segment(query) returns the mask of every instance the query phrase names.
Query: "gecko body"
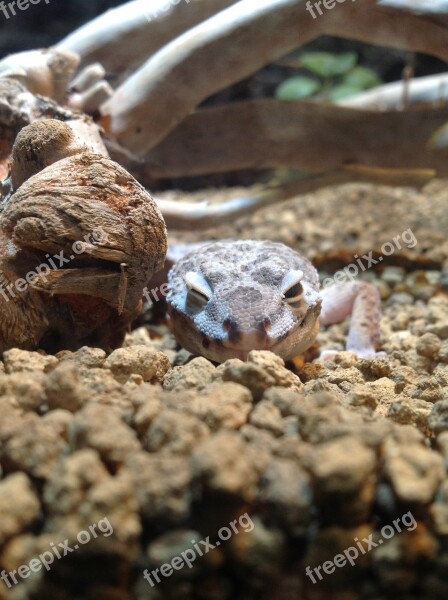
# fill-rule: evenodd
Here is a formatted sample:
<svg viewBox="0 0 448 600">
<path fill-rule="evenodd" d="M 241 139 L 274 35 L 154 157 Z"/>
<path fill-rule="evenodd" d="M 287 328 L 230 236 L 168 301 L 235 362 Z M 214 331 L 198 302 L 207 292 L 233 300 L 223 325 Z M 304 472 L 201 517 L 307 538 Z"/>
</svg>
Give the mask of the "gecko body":
<svg viewBox="0 0 448 600">
<path fill-rule="evenodd" d="M 280 243 L 248 240 L 212 242 L 199 247 L 177 261 L 168 274 L 169 293 L 167 297 L 168 309 L 175 335 L 179 343 L 193 354 L 200 355 L 219 363 L 231 358 L 245 359 L 251 350 L 269 350 L 288 360 L 303 352 L 313 344 L 320 326 L 341 320 L 351 313 L 352 318 L 347 348 L 361 355 L 375 354 L 375 347 L 378 341 L 380 317 L 380 300 L 377 290 L 370 284 L 363 282 L 352 282 L 320 290 L 318 273 L 311 263 L 299 253 Z"/>
</svg>

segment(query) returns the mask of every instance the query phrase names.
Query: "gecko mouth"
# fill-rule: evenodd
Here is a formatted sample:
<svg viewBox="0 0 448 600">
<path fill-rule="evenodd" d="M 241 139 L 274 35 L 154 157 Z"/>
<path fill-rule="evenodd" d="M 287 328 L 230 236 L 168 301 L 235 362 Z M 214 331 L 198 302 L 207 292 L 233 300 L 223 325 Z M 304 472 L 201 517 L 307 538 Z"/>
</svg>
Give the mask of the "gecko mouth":
<svg viewBox="0 0 448 600">
<path fill-rule="evenodd" d="M 274 336 L 267 331 L 259 329 L 243 332 L 237 327 L 232 327 L 224 339 L 215 338 L 199 331 L 188 318 L 169 305 L 169 312 L 173 328 L 176 332 L 176 337 L 181 346 L 196 355 L 201 355 L 217 364 L 233 358 L 246 361 L 251 351 L 270 351 L 281 356 L 286 359 L 295 354 L 295 350 L 303 351 L 310 346 L 309 336 L 305 336 L 301 343 L 297 343 L 294 332 L 300 331 L 300 337 L 302 337 L 302 322 L 306 322 L 306 315 L 295 323 L 295 327 L 283 335 L 279 336 Z"/>
</svg>

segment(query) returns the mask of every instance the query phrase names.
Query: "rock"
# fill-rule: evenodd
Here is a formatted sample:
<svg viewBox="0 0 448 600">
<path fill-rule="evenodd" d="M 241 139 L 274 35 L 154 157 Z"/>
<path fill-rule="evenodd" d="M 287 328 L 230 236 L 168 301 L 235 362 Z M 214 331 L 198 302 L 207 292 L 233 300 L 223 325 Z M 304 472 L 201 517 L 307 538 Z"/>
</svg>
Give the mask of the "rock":
<svg viewBox="0 0 448 600">
<path fill-rule="evenodd" d="M 60 362 L 73 361 L 79 368 L 84 369 L 101 368 L 106 360 L 106 352 L 102 349 L 85 346 L 74 352 L 64 352 L 58 353 L 58 355 Z"/>
<path fill-rule="evenodd" d="M 0 377 L 0 397 L 8 395 L 16 400 L 18 405 L 25 411 L 33 411 L 37 412 L 42 409 L 46 401 L 46 397 L 44 389 L 45 376 L 42 372 L 35 371 L 32 375 L 28 373 L 25 374 L 20 372 L 14 373 Z"/>
<path fill-rule="evenodd" d="M 164 377 L 171 367 L 169 359 L 163 353 L 155 351 L 143 345 L 135 345 L 125 348 L 120 348 L 116 350 L 108 357 L 104 363 L 104 368 L 109 369 L 117 381 L 121 383 L 125 383 L 134 374 L 140 375 L 144 381 L 155 383 L 161 383 Z"/>
<path fill-rule="evenodd" d="M 436 435 L 443 432 L 448 431 L 448 399 L 435 403 L 429 415 L 428 419 L 428 423 L 429 427 Z"/>
<path fill-rule="evenodd" d="M 143 447 L 150 452 L 156 452 L 161 450 L 173 454 L 189 454 L 209 433 L 209 429 L 205 424 L 195 417 L 171 410 L 165 410 L 156 416 L 146 432 L 143 435 Z"/>
<path fill-rule="evenodd" d="M 150 569 L 162 569 L 161 573 L 157 573 L 151 577 L 153 584 L 157 583 L 156 574 L 161 582 L 164 578 L 163 573 L 171 571 L 170 576 L 185 578 L 185 573 L 188 578 L 196 576 L 204 561 L 209 561 L 211 557 L 206 553 L 200 563 L 192 561 L 190 564 L 183 559 L 182 554 L 189 550 L 185 555 L 187 559 L 192 557 L 191 549 L 198 557 L 201 555 L 194 550 L 194 543 L 198 543 L 202 537 L 199 531 L 192 530 L 179 529 L 172 532 L 168 532 L 158 537 L 150 543 L 146 551 L 149 561 Z M 177 556 L 180 560 L 174 563 L 179 568 L 167 567 L 162 566 L 169 563 Z M 205 552 L 205 546 L 201 547 Z"/>
<path fill-rule="evenodd" d="M 258 476 L 246 450 L 246 445 L 236 433 L 231 431 L 227 432 L 223 431 L 207 438 L 198 445 L 192 455 L 192 473 L 197 486 L 201 489 L 221 494 L 240 497 L 245 500 L 253 498 L 255 494 L 255 487 L 258 480 Z"/>
<path fill-rule="evenodd" d="M 66 361 L 59 364 L 48 376 L 45 383 L 45 390 L 48 406 L 51 410 L 58 408 L 62 408 L 71 412 L 77 412 L 84 404 L 87 400 L 89 393 L 80 380 L 80 375 L 78 369 L 74 363 Z"/>
<path fill-rule="evenodd" d="M 191 496 L 190 486 L 191 476 L 190 458 L 170 455 L 159 456 L 142 452 L 129 455 L 126 466 L 132 476 L 134 493 L 139 506 L 139 512 L 145 523 L 151 523 L 159 528 L 163 526 L 170 527 L 184 523 L 189 516 Z"/>
<path fill-rule="evenodd" d="M 278 386 L 298 390 L 302 387 L 302 383 L 298 377 L 284 367 L 284 361 L 279 357 L 270 352 L 262 351 L 254 351 L 249 353 L 247 363 L 237 359 L 230 359 L 217 368 L 214 378 L 218 380 L 227 381 L 232 381 L 240 384 L 246 387 L 250 390 L 255 401 L 260 400 L 266 390 L 274 386 Z"/>
<path fill-rule="evenodd" d="M 441 342 L 437 335 L 433 333 L 426 333 L 421 336 L 417 342 L 416 349 L 419 354 L 428 358 L 435 360 L 437 357 L 441 347 Z"/>
<path fill-rule="evenodd" d="M 426 504 L 431 501 L 444 476 L 445 470 L 440 455 L 430 449 L 414 443 L 406 445 L 400 445 L 389 439 L 385 441 L 384 448 L 385 473 L 391 483 L 393 489 L 399 500 L 408 505 L 414 503 Z"/>
<path fill-rule="evenodd" d="M 352 494 L 359 490 L 372 475 L 376 462 L 375 454 L 358 440 L 346 436 L 320 445 L 316 448 L 311 449 L 306 457 L 306 464 L 314 480 L 320 494 Z"/>
<path fill-rule="evenodd" d="M 376 408 L 380 400 L 380 395 L 377 389 L 364 385 L 356 384 L 350 391 L 347 396 L 347 403 L 353 406 L 360 407 L 366 407 L 372 410 Z"/>
<path fill-rule="evenodd" d="M 439 338 L 443 340 L 448 339 L 448 320 L 444 320 L 427 326 L 427 333 L 435 335 Z"/>
<path fill-rule="evenodd" d="M 23 473 L 15 473 L 10 475 L 0 482 L 0 547 L 10 538 L 23 532 L 32 525 L 35 520 L 40 516 L 40 503 L 37 495 L 33 489 L 30 479 Z"/>
<path fill-rule="evenodd" d="M 392 266 L 388 267 L 385 267 L 383 272 L 381 276 L 383 281 L 389 284 L 396 284 L 402 282 L 405 276 L 406 272 L 402 267 L 397 267 Z"/>
<path fill-rule="evenodd" d="M 297 410 L 299 410 L 299 405 L 304 399 L 303 395 L 295 390 L 274 386 L 265 391 L 263 398 L 265 400 L 273 403 L 279 410 L 282 417 L 288 417 L 297 414 Z"/>
<path fill-rule="evenodd" d="M 442 387 L 435 377 L 420 377 L 416 385 L 407 389 L 407 393 L 412 397 L 434 403 L 444 398 L 444 391 Z"/>
<path fill-rule="evenodd" d="M 308 523 L 311 517 L 313 492 L 309 475 L 294 461 L 285 459 L 279 459 L 271 463 L 263 474 L 260 482 L 257 500 L 260 502 L 265 511 L 287 528 Z"/>
<path fill-rule="evenodd" d="M 430 512 L 435 526 L 435 530 L 439 535 L 444 536 L 448 535 L 448 482 L 446 479 L 440 487 L 430 508 Z"/>
<path fill-rule="evenodd" d="M 264 582 L 270 581 L 273 577 L 276 580 L 282 571 L 282 561 L 286 548 L 286 541 L 285 536 L 281 530 L 266 526 L 264 522 L 258 517 L 249 517 L 251 520 L 246 532 L 241 531 L 238 535 L 233 536 L 229 541 L 227 547 L 230 557 L 242 566 L 250 581 L 258 582 L 263 590 L 265 586 Z"/>
<path fill-rule="evenodd" d="M 233 382 L 212 383 L 205 387 L 200 394 L 195 394 L 188 403 L 186 410 L 195 416 L 206 424 L 211 431 L 218 431 L 222 428 L 239 429 L 247 422 L 248 416 L 252 408 L 252 397 L 249 390 L 241 385 Z M 174 406 L 175 400 L 169 402 L 170 406 Z"/>
<path fill-rule="evenodd" d="M 393 402 L 389 407 L 388 416 L 396 422 L 398 423 L 407 424 L 412 423 L 419 429 L 424 432 L 428 432 L 428 417 L 433 407 L 432 403 L 426 401 L 421 399 L 397 398 L 397 401 Z"/>
<path fill-rule="evenodd" d="M 284 428 L 284 426 L 280 411 L 277 406 L 273 403 L 262 399 L 255 407 L 250 416 L 249 422 L 256 427 L 267 430 L 278 436 L 282 435 Z"/>
<path fill-rule="evenodd" d="M 33 413 L 28 413 L 21 419 L 16 421 L 14 429 L 10 430 L 9 435 L 3 446 L 0 461 L 3 467 L 9 471 L 16 470 L 22 471 L 35 478 L 45 479 L 50 475 L 63 454 L 68 449 L 68 443 L 61 435 L 60 426 L 56 423 L 42 419 Z"/>
<path fill-rule="evenodd" d="M 435 558 L 438 550 L 438 544 L 431 532 L 427 530 L 424 524 L 419 522 L 418 526 L 414 520 L 415 530 L 403 530 L 399 535 L 395 535 L 376 548 L 372 553 L 372 565 L 375 575 L 384 587 L 401 596 L 408 595 L 414 587 L 420 584 L 421 575 L 420 566 Z"/>
<path fill-rule="evenodd" d="M 397 305 L 411 305 L 414 303 L 414 299 L 412 295 L 406 292 L 398 292 L 391 295 L 388 300 L 388 303 L 392 305 L 394 304 Z"/>
<path fill-rule="evenodd" d="M 124 463 L 128 456 L 135 452 L 139 451 L 141 447 L 134 431 L 124 423 L 118 410 L 113 408 L 91 403 L 77 413 L 71 427 L 71 436 L 74 447 L 78 449 L 89 447 L 97 450 L 103 461 L 113 469 Z"/>
<path fill-rule="evenodd" d="M 183 367 L 175 367 L 164 377 L 163 384 L 164 389 L 180 391 L 194 388 L 198 389 L 202 389 L 211 382 L 216 369 L 210 361 L 202 357 L 194 359 Z"/>
<path fill-rule="evenodd" d="M 6 373 L 22 372 L 32 372 L 37 371 L 48 372 L 58 364 L 58 360 L 55 356 L 51 356 L 35 352 L 31 352 L 14 348 L 3 353 L 3 359 Z"/>
<path fill-rule="evenodd" d="M 130 397 L 133 390 L 130 386 L 126 386 L 118 382 L 114 377 L 110 371 L 102 368 L 92 368 L 87 370 L 82 369 L 79 371 L 82 384 L 89 390 L 90 401 L 94 398 L 95 402 L 108 406 L 112 406 L 116 408 L 124 409 L 128 409 L 132 408 L 132 403 Z"/>
</svg>

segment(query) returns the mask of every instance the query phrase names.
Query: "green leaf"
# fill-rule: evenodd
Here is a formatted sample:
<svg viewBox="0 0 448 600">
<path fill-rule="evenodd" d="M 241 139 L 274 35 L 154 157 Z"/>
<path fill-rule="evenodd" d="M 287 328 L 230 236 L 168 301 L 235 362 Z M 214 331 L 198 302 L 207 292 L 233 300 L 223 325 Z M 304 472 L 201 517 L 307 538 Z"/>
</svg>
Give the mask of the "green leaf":
<svg viewBox="0 0 448 600">
<path fill-rule="evenodd" d="M 332 101 L 336 102 L 358 94 L 361 90 L 356 87 L 343 84 L 340 84 L 333 87 L 328 93 L 328 98 Z"/>
<path fill-rule="evenodd" d="M 295 100 L 309 97 L 315 94 L 321 88 L 321 84 L 316 80 L 307 77 L 297 76 L 288 79 L 278 86 L 275 93 L 275 97 L 282 100 Z"/>
<path fill-rule="evenodd" d="M 353 69 L 357 63 L 357 54 L 352 52 L 336 55 L 324 52 L 309 52 L 301 55 L 300 58 L 301 65 L 313 73 L 325 78 L 343 75 Z"/>
<path fill-rule="evenodd" d="M 383 82 L 375 72 L 371 69 L 367 67 L 357 66 L 352 70 L 344 76 L 342 84 L 358 88 L 359 90 L 363 90 L 375 87 L 381 85 Z"/>
</svg>

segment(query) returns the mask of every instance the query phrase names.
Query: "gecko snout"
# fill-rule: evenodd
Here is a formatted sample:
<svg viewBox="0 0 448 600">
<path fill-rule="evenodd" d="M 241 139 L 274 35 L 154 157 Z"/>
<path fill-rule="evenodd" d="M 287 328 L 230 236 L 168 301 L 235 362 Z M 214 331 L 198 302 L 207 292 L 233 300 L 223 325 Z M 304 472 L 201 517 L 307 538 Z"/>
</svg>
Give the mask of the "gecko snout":
<svg viewBox="0 0 448 600">
<path fill-rule="evenodd" d="M 265 316 L 261 316 L 249 322 L 245 319 L 240 320 L 233 317 L 226 318 L 223 322 L 223 328 L 227 335 L 227 339 L 223 341 L 225 346 L 232 347 L 260 349 L 267 348 L 270 343 L 269 332 L 271 328 L 271 319 Z"/>
</svg>

